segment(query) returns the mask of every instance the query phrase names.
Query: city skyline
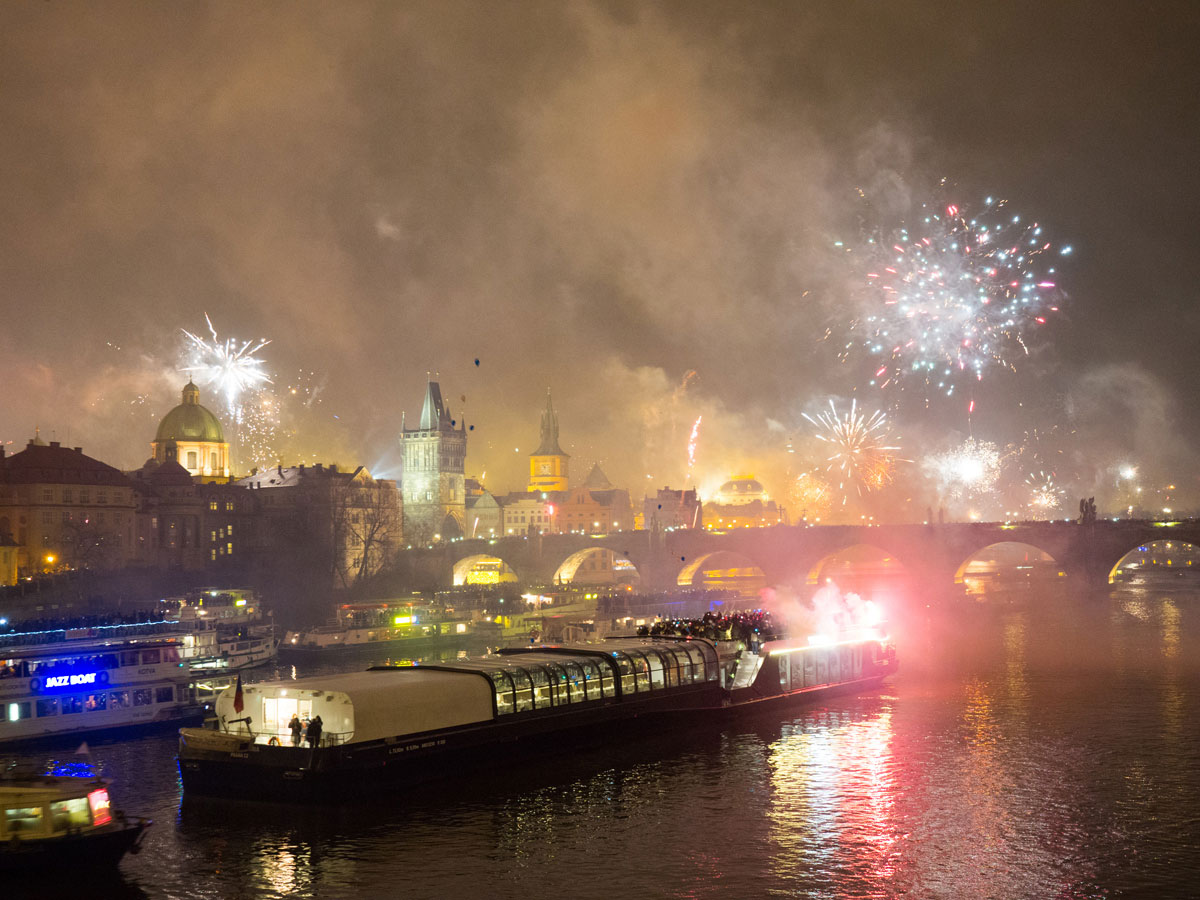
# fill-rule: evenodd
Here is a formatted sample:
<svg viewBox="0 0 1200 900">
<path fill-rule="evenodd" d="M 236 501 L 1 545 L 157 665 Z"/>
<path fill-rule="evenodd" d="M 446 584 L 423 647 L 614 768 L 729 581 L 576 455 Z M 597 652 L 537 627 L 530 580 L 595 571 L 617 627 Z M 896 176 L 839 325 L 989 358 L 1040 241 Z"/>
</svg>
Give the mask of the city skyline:
<svg viewBox="0 0 1200 900">
<path fill-rule="evenodd" d="M 467 6 L 356 7 L 299 17 L 146 7 L 8 9 L 3 40 L 12 73 L 0 112 L 13 126 L 0 142 L 14 200 L 1 244 L 13 312 L 1 344 L 11 377 L 0 407 L 0 438 L 18 449 L 36 428 L 127 468 L 141 463 L 124 438 L 169 410 L 191 362 L 184 330 L 205 337 L 207 314 L 222 338 L 271 342 L 263 351 L 286 461 L 352 459 L 395 475 L 400 413 L 416 414 L 421 378 L 432 369 L 474 425 L 468 468 L 498 483 L 519 485 L 546 386 L 560 398 L 565 450 L 631 487 L 712 485 L 743 469 L 775 482 L 813 473 L 826 462 L 806 419 L 835 403 L 885 411 L 902 441 L 892 487 L 864 502 L 883 516 L 920 518 L 929 504 L 964 502 L 927 464 L 973 441 L 1036 457 L 1006 478 L 1015 486 L 1053 472 L 1067 516 L 1080 495 L 1116 502 L 1123 469 L 1136 469 L 1147 490 L 1175 483 L 1184 507 L 1195 507 L 1197 423 L 1186 412 L 1193 376 L 1181 365 L 1196 331 L 1187 254 L 1194 178 L 1184 163 L 1196 125 L 1186 109 L 1187 7 L 1145 21 L 1074 5 L 973 15 L 948 5 L 908 8 L 690 5 L 687 11 L 595 2 L 479 21 Z M 861 359 L 838 359 L 863 310 L 863 272 L 843 250 L 916 223 L 922 204 L 952 203 L 977 212 L 993 196 L 1043 226 L 1057 245 L 1073 248 L 1054 278 L 1063 300 L 1008 370 L 997 364 L 969 393 L 876 392 Z M 1153 50 L 1111 63 L 1107 49 L 1130 34 Z M 918 62 L 903 49 L 920 41 L 929 48 Z"/>
</svg>

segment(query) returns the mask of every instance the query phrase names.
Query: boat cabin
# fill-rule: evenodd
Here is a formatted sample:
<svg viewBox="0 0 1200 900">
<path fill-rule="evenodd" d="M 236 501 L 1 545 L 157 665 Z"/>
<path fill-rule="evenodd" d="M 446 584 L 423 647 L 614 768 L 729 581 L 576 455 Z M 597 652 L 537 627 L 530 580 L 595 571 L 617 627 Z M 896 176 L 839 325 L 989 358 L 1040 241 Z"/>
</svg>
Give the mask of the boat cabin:
<svg viewBox="0 0 1200 900">
<path fill-rule="evenodd" d="M 93 779 L 46 777 L 43 781 L 11 787 L 0 786 L 0 804 L 2 808 L 0 820 L 0 841 L 22 841 L 50 838 L 109 824 L 113 819 L 107 786 L 104 781 Z"/>
</svg>

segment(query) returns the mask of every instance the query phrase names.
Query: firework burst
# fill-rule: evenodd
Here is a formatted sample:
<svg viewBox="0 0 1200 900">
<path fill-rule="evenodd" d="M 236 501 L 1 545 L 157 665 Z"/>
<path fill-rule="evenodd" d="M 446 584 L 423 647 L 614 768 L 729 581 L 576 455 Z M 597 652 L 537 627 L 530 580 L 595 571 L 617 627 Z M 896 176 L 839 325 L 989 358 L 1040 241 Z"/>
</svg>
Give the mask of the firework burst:
<svg viewBox="0 0 1200 900">
<path fill-rule="evenodd" d="M 995 491 L 1001 468 L 1001 457 L 996 445 L 971 438 L 956 447 L 942 453 L 932 455 L 925 460 L 923 468 L 938 480 L 941 496 L 950 499 L 975 498 L 990 494 Z"/>
<path fill-rule="evenodd" d="M 802 520 L 814 520 L 818 521 L 829 513 L 833 505 L 833 491 L 828 482 L 817 473 L 803 472 L 796 477 L 790 486 L 788 493 L 788 498 L 793 509 L 797 511 Z"/>
<path fill-rule="evenodd" d="M 843 493 L 843 506 L 846 502 L 848 485 L 854 484 L 859 495 L 885 486 L 891 482 L 896 460 L 895 453 L 900 447 L 887 444 L 889 427 L 885 414 L 879 410 L 869 414 L 859 411 L 855 400 L 846 414 L 839 413 L 832 399 L 827 410 L 814 417 L 805 413 L 804 418 L 818 428 L 816 438 L 828 445 L 831 453 L 826 461 L 828 474 L 838 481 L 839 488 Z"/>
<path fill-rule="evenodd" d="M 1054 481 L 1054 473 L 1040 471 L 1029 475 L 1025 482 L 1030 491 L 1028 505 L 1031 512 L 1035 514 L 1047 515 L 1061 508 L 1065 493 Z"/>
<path fill-rule="evenodd" d="M 245 395 L 258 391 L 271 382 L 264 369 L 264 361 L 254 355 L 271 342 L 269 340 L 241 341 L 231 338 L 221 341 L 207 313 L 205 317 L 211 336 L 210 341 L 184 329 L 180 329 L 189 340 L 196 356 L 196 362 L 183 368 L 207 386 L 214 386 L 224 397 L 229 411 L 237 416 Z"/>
<path fill-rule="evenodd" d="M 1054 266 L 1046 264 L 1054 254 L 1070 254 L 1070 247 L 1054 249 L 1039 225 L 1005 211 L 1005 202 L 988 198 L 978 216 L 969 216 L 955 204 L 936 212 L 928 203 L 918 228 L 901 228 L 888 238 L 869 239 L 861 254 L 866 257 L 867 309 L 852 325 L 841 358 L 864 351 L 871 359 L 871 386 L 900 389 L 913 379 L 923 383 L 926 390 L 951 396 L 963 380 L 981 380 L 991 367 L 1015 368 L 1014 361 L 1028 354 L 1026 335 L 1058 310 L 1059 297 Z"/>
</svg>

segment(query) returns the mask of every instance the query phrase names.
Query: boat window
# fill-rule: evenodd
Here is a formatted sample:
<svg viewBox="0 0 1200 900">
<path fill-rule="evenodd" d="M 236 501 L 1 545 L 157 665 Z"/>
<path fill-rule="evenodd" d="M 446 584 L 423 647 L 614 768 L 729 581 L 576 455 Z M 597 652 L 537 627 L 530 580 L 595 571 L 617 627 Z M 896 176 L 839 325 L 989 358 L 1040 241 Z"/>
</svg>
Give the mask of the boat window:
<svg viewBox="0 0 1200 900">
<path fill-rule="evenodd" d="M 179 652 L 177 647 L 167 647 L 162 649 L 162 661 L 165 663 L 179 663 Z"/>
<path fill-rule="evenodd" d="M 803 683 L 804 687 L 810 687 L 814 686 L 818 683 L 816 679 L 816 656 L 819 651 L 808 650 L 803 653 Z"/>
<path fill-rule="evenodd" d="M 647 648 L 644 652 L 649 668 L 649 679 L 651 688 L 656 690 L 661 689 L 665 686 L 664 661 L 657 649 L 651 648 Z"/>
<path fill-rule="evenodd" d="M 650 680 L 649 665 L 644 653 L 637 650 L 630 650 L 629 655 L 635 669 L 637 688 L 639 692 L 648 692 L 650 689 Z"/>
<path fill-rule="evenodd" d="M 83 712 L 83 698 L 78 696 L 69 696 L 60 698 L 60 706 L 62 714 L 74 714 Z"/>
<path fill-rule="evenodd" d="M 139 706 L 152 705 L 152 700 L 151 691 L 148 689 L 138 689 L 133 691 L 133 706 Z"/>
<path fill-rule="evenodd" d="M 104 711 L 107 707 L 107 693 L 97 693 L 84 696 L 84 706 L 87 711 Z"/>
<path fill-rule="evenodd" d="M 110 703 L 110 707 L 114 709 L 121 709 L 129 707 L 132 705 L 129 691 L 115 691 L 110 693 L 109 697 Z"/>
<path fill-rule="evenodd" d="M 630 658 L 625 654 L 615 650 L 612 655 L 616 664 L 622 695 L 629 695 L 636 692 L 634 668 Z"/>
<path fill-rule="evenodd" d="M 160 651 L 156 649 L 154 650 L 147 650 L 142 652 L 141 661 L 141 665 L 155 665 L 159 664 L 161 656 Z"/>
<path fill-rule="evenodd" d="M 512 681 L 503 670 L 489 672 L 489 676 L 492 681 L 496 702 L 497 713 L 501 715 L 511 713 L 515 710 Z"/>
<path fill-rule="evenodd" d="M 531 666 L 527 669 L 533 686 L 533 703 L 535 709 L 549 708 L 552 704 L 552 686 L 546 670 L 539 666 Z"/>
<path fill-rule="evenodd" d="M 669 687 L 675 687 L 681 684 L 681 655 L 676 648 L 671 647 L 660 648 L 660 652 L 663 657 L 665 669 L 664 669 L 666 685 Z"/>
<path fill-rule="evenodd" d="M 825 684 L 829 682 L 829 651 L 821 650 L 816 652 L 816 684 Z"/>
<path fill-rule="evenodd" d="M 177 701 L 181 703 L 192 701 L 188 685 L 177 685 Z"/>
<path fill-rule="evenodd" d="M 137 651 L 127 651 L 121 653 L 121 666 L 137 666 L 139 663 L 139 655 Z"/>
<path fill-rule="evenodd" d="M 25 807 L 23 808 L 10 808 L 5 810 L 5 827 L 7 836 L 18 837 L 27 834 L 31 835 L 43 833 L 43 807 Z"/>
<path fill-rule="evenodd" d="M 532 691 L 529 675 L 522 669 L 511 669 L 507 671 L 513 681 L 516 711 L 520 712 L 529 710 L 533 708 Z"/>
<path fill-rule="evenodd" d="M 579 662 L 572 661 L 561 663 L 568 679 L 569 699 L 572 704 L 582 702 L 586 699 L 583 670 Z"/>
<path fill-rule="evenodd" d="M 41 698 L 36 701 L 36 712 L 38 717 L 42 717 L 57 716 L 59 711 L 58 698 Z"/>
<path fill-rule="evenodd" d="M 11 702 L 6 705 L 5 713 L 5 717 L 8 721 L 12 722 L 31 717 L 32 713 L 30 702 Z"/>
<path fill-rule="evenodd" d="M 602 698 L 600 672 L 607 669 L 607 665 L 599 664 L 593 660 L 580 660 L 579 665 L 583 674 L 586 699 L 595 700 Z"/>
<path fill-rule="evenodd" d="M 50 812 L 53 832 L 63 832 L 73 828 L 91 825 L 91 816 L 89 806 L 86 798 L 80 797 L 61 801 L 55 801 L 50 804 Z"/>
<path fill-rule="evenodd" d="M 168 703 L 173 701 L 174 697 L 173 687 L 169 685 L 156 688 L 156 702 L 161 703 Z"/>
</svg>

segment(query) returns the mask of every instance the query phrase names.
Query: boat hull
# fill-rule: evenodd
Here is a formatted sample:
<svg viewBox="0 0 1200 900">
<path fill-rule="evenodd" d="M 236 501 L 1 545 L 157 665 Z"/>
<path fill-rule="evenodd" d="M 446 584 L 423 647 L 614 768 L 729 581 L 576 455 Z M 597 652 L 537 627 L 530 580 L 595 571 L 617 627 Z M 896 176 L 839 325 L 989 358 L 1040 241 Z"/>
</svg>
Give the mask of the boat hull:
<svg viewBox="0 0 1200 900">
<path fill-rule="evenodd" d="M 5 841 L 0 848 L 0 873 L 36 873 L 51 870 L 66 869 L 76 873 L 79 869 L 115 868 L 127 852 L 138 852 L 145 830 L 152 824 L 148 819 L 124 822 L 115 829 L 24 841 L 14 840 Z"/>
</svg>

